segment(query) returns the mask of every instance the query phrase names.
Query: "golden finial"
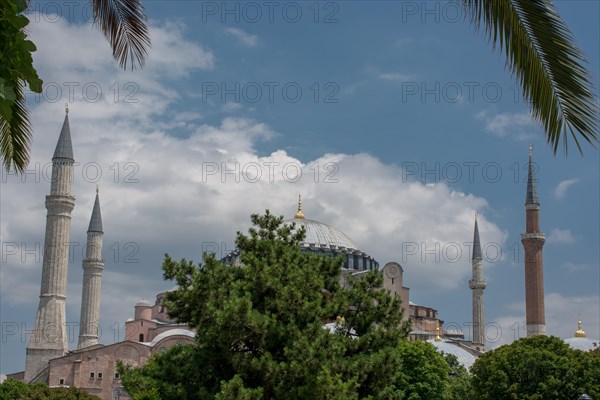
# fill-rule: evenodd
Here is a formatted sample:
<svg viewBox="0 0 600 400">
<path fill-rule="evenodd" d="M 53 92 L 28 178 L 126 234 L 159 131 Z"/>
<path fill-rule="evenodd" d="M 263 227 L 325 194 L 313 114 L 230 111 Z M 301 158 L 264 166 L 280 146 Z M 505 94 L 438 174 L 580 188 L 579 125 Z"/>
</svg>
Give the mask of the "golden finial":
<svg viewBox="0 0 600 400">
<path fill-rule="evenodd" d="M 440 331 L 439 320 L 436 320 L 436 334 L 435 341 L 437 342 L 441 342 L 442 340 L 440 336 Z"/>
<path fill-rule="evenodd" d="M 96 193 L 98 196 L 99 192 L 99 186 L 97 183 L 96 188 Z"/>
<path fill-rule="evenodd" d="M 582 324 L 581 319 L 579 314 L 578 316 L 578 329 L 575 333 L 575 337 L 585 338 L 586 336 L 585 330 L 584 332 L 582 329 Z"/>
<path fill-rule="evenodd" d="M 67 115 L 69 113 L 68 104 L 69 103 L 65 103 L 65 111 Z"/>
<path fill-rule="evenodd" d="M 533 151 L 533 146 L 534 145 L 530 144 L 529 149 L 529 156 L 532 157 Z"/>
<path fill-rule="evenodd" d="M 304 219 L 304 215 L 302 211 L 301 195 L 298 196 L 298 201 L 297 212 L 294 218 L 303 219 Z"/>
</svg>

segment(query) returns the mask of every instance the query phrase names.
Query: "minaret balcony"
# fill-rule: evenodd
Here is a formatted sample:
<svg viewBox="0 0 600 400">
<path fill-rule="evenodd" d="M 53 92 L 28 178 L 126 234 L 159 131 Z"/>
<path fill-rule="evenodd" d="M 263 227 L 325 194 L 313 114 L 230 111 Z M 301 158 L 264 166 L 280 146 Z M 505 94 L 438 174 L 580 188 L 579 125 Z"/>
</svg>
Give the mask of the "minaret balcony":
<svg viewBox="0 0 600 400">
<path fill-rule="evenodd" d="M 487 286 L 487 282 L 484 280 L 479 281 L 469 280 L 469 288 L 472 289 L 485 289 Z"/>
<path fill-rule="evenodd" d="M 537 232 L 533 232 L 535 233 L 529 233 L 521 234 L 521 238 L 522 240 L 527 239 L 544 239 L 545 241 L 545 236 L 543 233 Z"/>
</svg>

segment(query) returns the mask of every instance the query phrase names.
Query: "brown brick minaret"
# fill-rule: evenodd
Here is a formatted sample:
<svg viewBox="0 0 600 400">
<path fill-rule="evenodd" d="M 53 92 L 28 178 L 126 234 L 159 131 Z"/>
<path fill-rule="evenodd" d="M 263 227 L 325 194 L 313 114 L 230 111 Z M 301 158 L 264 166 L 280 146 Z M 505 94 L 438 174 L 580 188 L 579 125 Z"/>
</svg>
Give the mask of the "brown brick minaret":
<svg viewBox="0 0 600 400">
<path fill-rule="evenodd" d="M 526 311 L 526 320 L 527 336 L 545 335 L 546 331 L 545 324 L 544 298 L 543 265 L 542 250 L 545 240 L 544 234 L 540 232 L 539 213 L 539 201 L 536 186 L 536 180 L 534 174 L 532 156 L 532 147 L 530 147 L 527 189 L 525 208 L 526 208 L 526 233 L 521 235 L 521 240 L 524 246 L 525 260 L 525 289 Z"/>
</svg>

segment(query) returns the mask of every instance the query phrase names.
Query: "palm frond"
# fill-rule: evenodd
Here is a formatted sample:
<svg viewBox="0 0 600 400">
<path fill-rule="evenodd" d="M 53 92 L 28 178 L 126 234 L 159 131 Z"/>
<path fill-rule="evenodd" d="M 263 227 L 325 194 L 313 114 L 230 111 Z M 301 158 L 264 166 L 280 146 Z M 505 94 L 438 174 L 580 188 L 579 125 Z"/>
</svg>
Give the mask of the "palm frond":
<svg viewBox="0 0 600 400">
<path fill-rule="evenodd" d="M 94 23 L 98 23 L 102 31 L 109 42 L 113 50 L 113 56 L 119 63 L 122 68 L 126 69 L 129 62 L 133 70 L 138 65 L 143 68 L 147 54 L 147 50 L 150 45 L 150 39 L 147 26 L 147 20 L 141 0 L 92 0 L 92 4 L 94 15 Z"/>
<path fill-rule="evenodd" d="M 29 161 L 29 151 L 32 135 L 26 103 L 23 84 L 19 83 L 13 88 L 16 98 L 11 108 L 12 114 L 11 121 L 7 121 L 0 116 L 0 151 L 2 155 L 2 162 L 4 167 L 8 172 L 13 167 L 18 173 L 23 173 Z"/>
<path fill-rule="evenodd" d="M 593 93 L 590 75 L 584 66 L 587 62 L 582 52 L 573 42 L 573 35 L 564 23 L 549 0 L 462 0 L 463 6 L 478 30 L 483 30 L 490 41 L 505 53 L 507 65 L 520 84 L 525 99 L 530 102 L 533 118 L 542 124 L 545 130 L 547 141 L 556 153 L 562 138 L 565 153 L 567 153 L 569 135 L 573 139 L 578 149 L 582 153 L 580 138 L 594 146 L 598 139 L 598 119 L 596 98 Z"/>
</svg>

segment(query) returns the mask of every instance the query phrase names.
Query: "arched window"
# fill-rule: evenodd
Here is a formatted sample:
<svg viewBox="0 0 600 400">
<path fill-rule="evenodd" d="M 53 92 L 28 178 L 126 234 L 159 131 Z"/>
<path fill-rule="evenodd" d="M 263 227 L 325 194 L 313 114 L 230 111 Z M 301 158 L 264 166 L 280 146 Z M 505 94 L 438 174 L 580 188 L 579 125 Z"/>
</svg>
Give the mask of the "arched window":
<svg viewBox="0 0 600 400">
<path fill-rule="evenodd" d="M 144 334 L 140 334 L 139 337 L 139 342 L 144 342 Z"/>
</svg>

